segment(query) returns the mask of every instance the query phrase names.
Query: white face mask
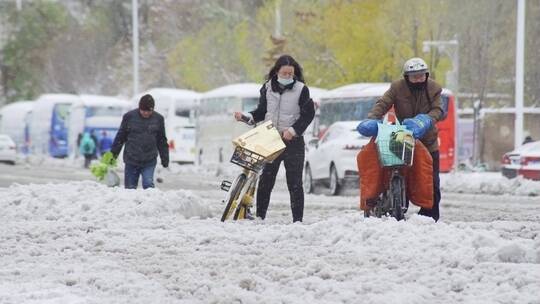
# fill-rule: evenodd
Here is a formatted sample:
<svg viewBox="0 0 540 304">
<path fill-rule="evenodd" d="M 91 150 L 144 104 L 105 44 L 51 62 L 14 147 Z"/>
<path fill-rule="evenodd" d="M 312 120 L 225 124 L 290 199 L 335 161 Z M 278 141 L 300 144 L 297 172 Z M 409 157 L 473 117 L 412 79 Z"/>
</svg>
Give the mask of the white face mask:
<svg viewBox="0 0 540 304">
<path fill-rule="evenodd" d="M 281 85 L 286 86 L 292 83 L 293 83 L 294 79 L 292 78 L 282 78 L 278 77 L 277 80 Z"/>
</svg>

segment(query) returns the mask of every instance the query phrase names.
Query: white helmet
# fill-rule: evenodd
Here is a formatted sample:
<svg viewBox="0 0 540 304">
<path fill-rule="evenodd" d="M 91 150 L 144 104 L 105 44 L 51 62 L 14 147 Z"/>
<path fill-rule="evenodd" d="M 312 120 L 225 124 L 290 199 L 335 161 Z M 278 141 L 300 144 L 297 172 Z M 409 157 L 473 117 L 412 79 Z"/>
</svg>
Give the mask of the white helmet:
<svg viewBox="0 0 540 304">
<path fill-rule="evenodd" d="M 420 58 L 416 57 L 410 59 L 406 61 L 403 67 L 403 74 L 404 76 L 409 75 L 420 74 L 429 72 L 428 66 L 424 60 Z"/>
</svg>

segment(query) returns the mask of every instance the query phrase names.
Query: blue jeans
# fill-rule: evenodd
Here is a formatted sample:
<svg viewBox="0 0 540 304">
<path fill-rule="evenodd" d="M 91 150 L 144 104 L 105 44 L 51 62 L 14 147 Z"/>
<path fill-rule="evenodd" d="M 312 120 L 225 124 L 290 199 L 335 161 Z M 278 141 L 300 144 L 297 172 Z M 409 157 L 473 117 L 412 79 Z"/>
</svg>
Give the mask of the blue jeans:
<svg viewBox="0 0 540 304">
<path fill-rule="evenodd" d="M 138 185 L 139 175 L 143 176 L 142 177 L 142 185 L 143 189 L 154 188 L 154 171 L 158 160 L 154 160 L 149 163 L 142 166 L 125 163 L 125 189 L 136 189 Z"/>
</svg>

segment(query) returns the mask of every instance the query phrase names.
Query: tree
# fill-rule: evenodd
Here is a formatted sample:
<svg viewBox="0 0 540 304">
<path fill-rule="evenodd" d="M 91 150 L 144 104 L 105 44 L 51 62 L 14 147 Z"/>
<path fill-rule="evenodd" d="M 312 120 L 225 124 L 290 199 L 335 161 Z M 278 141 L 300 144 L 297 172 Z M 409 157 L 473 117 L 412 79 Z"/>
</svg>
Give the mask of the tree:
<svg viewBox="0 0 540 304">
<path fill-rule="evenodd" d="M 42 80 L 46 77 L 45 68 L 46 56 L 49 41 L 54 39 L 65 30 L 67 23 L 68 15 L 64 7 L 57 3 L 40 1 L 24 6 L 22 11 L 10 15 L 10 22 L 16 25 L 6 44 L 2 50 L 2 57 L 4 61 L 2 67 L 3 82 L 8 89 L 6 93 L 6 97 L 8 101 L 33 98 L 41 91 L 42 85 Z"/>
</svg>

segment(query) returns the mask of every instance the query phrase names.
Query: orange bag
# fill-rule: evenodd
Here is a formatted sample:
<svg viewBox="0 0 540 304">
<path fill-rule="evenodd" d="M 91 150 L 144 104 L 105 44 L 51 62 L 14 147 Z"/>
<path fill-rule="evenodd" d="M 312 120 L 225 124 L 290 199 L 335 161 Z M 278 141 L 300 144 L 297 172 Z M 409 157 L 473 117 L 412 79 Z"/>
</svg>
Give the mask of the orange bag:
<svg viewBox="0 0 540 304">
<path fill-rule="evenodd" d="M 414 204 L 424 208 L 431 209 L 433 205 L 433 178 L 432 159 L 428 150 L 420 141 L 416 140 L 412 167 L 403 167 L 400 171 L 405 178 L 407 197 Z M 388 188 L 389 179 L 391 175 L 391 171 L 380 166 L 376 144 L 373 138 L 357 155 L 357 163 L 359 175 L 360 201 L 360 210 L 368 210 L 366 200 L 376 198 Z"/>
</svg>

